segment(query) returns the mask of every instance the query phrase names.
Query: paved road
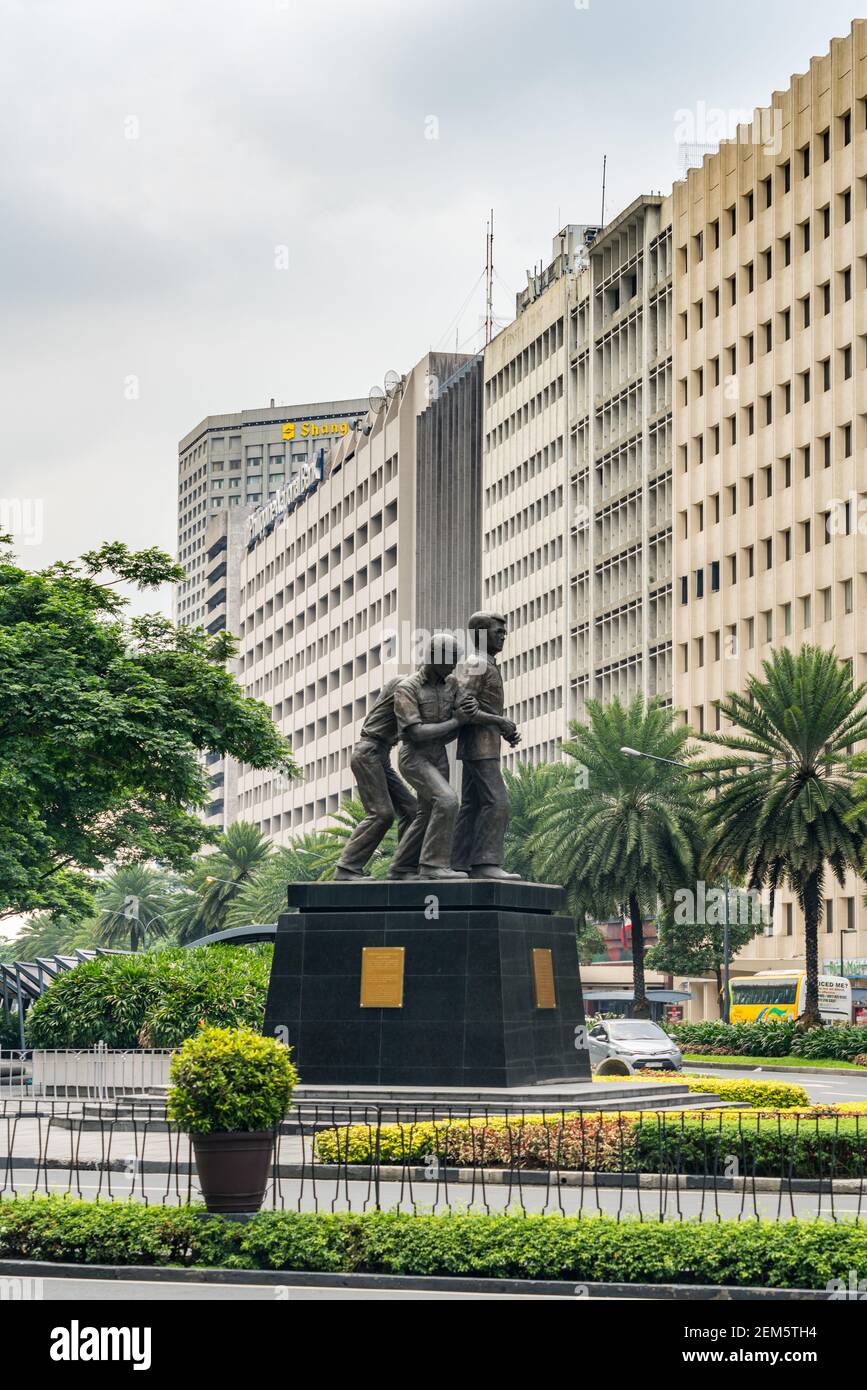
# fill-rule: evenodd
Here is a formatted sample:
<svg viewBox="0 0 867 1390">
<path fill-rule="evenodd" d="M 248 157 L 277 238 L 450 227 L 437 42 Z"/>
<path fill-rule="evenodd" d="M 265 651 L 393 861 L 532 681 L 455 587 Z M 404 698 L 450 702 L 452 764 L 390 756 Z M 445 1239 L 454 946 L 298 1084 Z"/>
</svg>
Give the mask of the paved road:
<svg viewBox="0 0 867 1390">
<path fill-rule="evenodd" d="M 79 1279 L 71 1277 L 42 1279 L 41 1298 L 47 1301 L 115 1301 L 127 1303 L 137 1301 L 262 1301 L 274 1303 L 293 1301 L 423 1300 L 428 1301 L 457 1300 L 499 1300 L 515 1297 L 508 1294 L 499 1294 L 351 1288 L 328 1288 L 288 1285 L 218 1285 L 207 1283 Z M 522 1299 L 550 1301 L 575 1300 L 572 1293 L 560 1295 L 522 1295 Z"/>
<path fill-rule="evenodd" d="M 685 1072 L 712 1076 L 716 1079 L 739 1078 L 764 1079 L 770 1081 L 788 1081 L 804 1086 L 812 1102 L 829 1104 L 858 1101 L 867 1101 L 867 1075 L 857 1073 L 850 1076 L 791 1070 L 770 1072 L 762 1068 L 751 1067 L 713 1070 L 710 1064 L 691 1063 L 684 1067 Z"/>
<path fill-rule="evenodd" d="M 850 1219 L 857 1215 L 867 1220 L 867 1180 L 861 1193 L 836 1194 L 818 1193 L 740 1192 L 691 1189 L 671 1182 L 667 1189 L 595 1187 L 590 1174 L 584 1187 L 562 1186 L 491 1184 L 448 1184 L 420 1181 L 402 1185 L 398 1182 L 382 1182 L 379 1191 L 379 1205 L 386 1209 L 420 1210 L 444 1213 L 451 1210 L 496 1211 L 521 1205 L 528 1211 L 590 1216 L 597 1214 L 690 1220 L 743 1219 Z M 276 1200 L 269 1192 L 265 1205 L 290 1210 L 370 1210 L 377 1204 L 373 1187 L 366 1182 L 316 1179 L 316 1183 L 283 1179 Z M 168 1191 L 165 1177 L 146 1175 L 131 1192 L 129 1184 L 113 1183 L 111 1191 L 117 1201 L 129 1198 L 155 1205 L 176 1205 L 187 1200 L 187 1191 Z M 68 1176 L 60 1170 L 39 1177 L 38 1192 L 69 1193 Z M 84 1174 L 73 1187 L 72 1194 L 87 1200 L 107 1196 L 105 1183 L 88 1183 Z M 16 1173 L 15 1192 L 21 1196 L 33 1191 L 34 1173 Z M 202 1199 L 195 1183 L 190 1194 L 194 1203 Z"/>
</svg>

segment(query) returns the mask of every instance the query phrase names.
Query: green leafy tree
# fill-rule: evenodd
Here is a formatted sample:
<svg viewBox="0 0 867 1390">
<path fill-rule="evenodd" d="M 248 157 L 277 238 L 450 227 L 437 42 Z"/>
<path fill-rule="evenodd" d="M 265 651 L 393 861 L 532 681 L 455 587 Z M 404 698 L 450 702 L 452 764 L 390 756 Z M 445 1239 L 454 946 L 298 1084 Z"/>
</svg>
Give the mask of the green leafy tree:
<svg viewBox="0 0 867 1390">
<path fill-rule="evenodd" d="M 724 926 L 722 914 L 714 903 L 702 922 L 683 916 L 671 907 L 664 908 L 657 917 L 657 942 L 646 954 L 647 967 L 664 973 L 697 976 L 712 973 L 716 976 L 718 996 L 723 998 Z M 729 890 L 729 949 L 730 959 L 747 946 L 763 928 L 762 918 L 752 899 L 741 890 L 734 888 Z"/>
<path fill-rule="evenodd" d="M 100 944 L 95 917 L 83 921 L 73 921 L 65 917 L 55 917 L 41 912 L 30 917 L 15 937 L 0 946 L 0 961 L 8 963 L 18 960 L 32 961 L 39 957 L 47 957 L 72 954 L 75 949 L 91 949 Z"/>
<path fill-rule="evenodd" d="M 776 890 L 787 884 L 803 911 L 805 926 L 806 989 L 802 1029 L 820 1024 L 818 997 L 819 952 L 818 941 L 827 872 L 843 885 L 846 869 L 860 867 L 867 824 L 867 804 L 855 793 L 856 771 L 849 750 L 867 738 L 867 715 L 862 706 L 867 685 L 853 686 L 849 668 L 834 653 L 805 644 L 796 654 L 783 647 L 762 663 L 763 677 L 748 676 L 744 694 L 728 694 L 719 711 L 736 732 L 705 734 L 702 739 L 729 752 L 701 763 L 702 770 L 714 778 L 717 793 L 708 803 L 707 816 L 711 834 L 707 850 L 713 861 L 743 877 L 751 890 L 770 889 L 772 905 Z"/>
<path fill-rule="evenodd" d="M 570 740 L 562 745 L 571 773 L 555 786 L 544 821 L 532 838 L 532 852 L 544 872 L 572 892 L 579 902 L 590 903 L 600 915 L 610 903 L 627 903 L 632 924 L 633 1017 L 648 1017 L 642 924 L 645 914 L 655 913 L 659 899 L 671 899 L 678 888 L 693 883 L 700 849 L 700 823 L 696 795 L 686 769 L 624 754 L 623 746 L 676 762 L 688 757 L 689 728 L 675 725 L 672 711 L 655 699 L 647 703 L 639 696 L 626 707 L 617 699 L 608 705 L 587 701 L 587 724 L 572 723 Z"/>
<path fill-rule="evenodd" d="M 514 771 L 504 768 L 504 777 L 510 801 L 510 816 L 505 839 L 505 868 L 528 881 L 541 881 L 544 873 L 533 838 L 540 829 L 549 810 L 554 789 L 563 785 L 571 776 L 569 767 L 562 762 L 546 764 L 518 763 Z M 604 940 L 598 927 L 592 919 L 597 913 L 584 884 L 566 885 L 566 908 L 575 919 L 578 950 L 582 961 L 588 961 L 604 947 Z"/>
<path fill-rule="evenodd" d="M 137 863 L 118 865 L 100 881 L 96 895 L 97 915 L 97 936 L 101 943 L 118 947 L 127 947 L 134 952 L 154 939 L 168 936 L 171 931 L 170 920 L 173 904 L 173 885 L 165 873 L 151 866 Z"/>
<path fill-rule="evenodd" d="M 266 706 L 245 696 L 226 666 L 236 649 L 232 636 L 176 627 L 159 614 L 129 618 L 118 583 L 150 591 L 184 576 L 182 568 L 156 548 L 134 553 L 121 543 L 109 543 L 75 561 L 32 572 L 20 567 L 4 543 L 0 552 L 0 917 L 40 910 L 82 918 L 92 907 L 93 875 L 115 859 L 161 862 L 181 869 L 210 836 L 195 812 L 207 803 L 209 788 L 200 753 L 209 750 L 231 755 L 250 766 L 297 774 L 289 746 L 273 724 Z"/>
<path fill-rule="evenodd" d="M 202 1023 L 262 1028 L 273 950 L 270 944 L 243 948 L 217 945 L 198 948 L 169 947 L 153 951 L 104 956 L 81 964 L 58 976 L 28 1010 L 26 1028 L 27 1044 L 37 1047 L 91 1047 L 101 1041 L 114 1048 L 174 1047 L 197 1032 Z"/>
<path fill-rule="evenodd" d="M 216 851 L 199 858 L 186 882 L 186 888 L 172 914 L 172 922 L 179 942 L 184 943 L 224 929 L 233 904 L 273 853 L 273 844 L 254 824 L 238 821 L 218 838 Z"/>
<path fill-rule="evenodd" d="M 322 857 L 327 846 L 323 846 L 321 832 L 312 832 L 297 836 L 286 845 L 278 848 L 257 871 L 254 877 L 242 890 L 232 904 L 227 915 L 226 927 L 234 927 L 262 923 L 274 923 L 282 913 L 287 912 L 287 883 L 292 882 L 312 881 L 320 878 Z"/>
</svg>

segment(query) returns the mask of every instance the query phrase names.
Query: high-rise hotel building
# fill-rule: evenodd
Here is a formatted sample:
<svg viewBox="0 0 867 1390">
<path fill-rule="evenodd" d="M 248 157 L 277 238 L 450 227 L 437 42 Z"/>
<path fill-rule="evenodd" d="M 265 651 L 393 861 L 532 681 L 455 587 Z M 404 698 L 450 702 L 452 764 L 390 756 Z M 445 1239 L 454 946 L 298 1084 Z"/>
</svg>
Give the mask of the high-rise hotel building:
<svg viewBox="0 0 867 1390">
<path fill-rule="evenodd" d="M 175 588 L 175 619 L 180 625 L 209 627 L 220 621 L 209 615 L 205 600 L 209 565 L 205 536 L 208 519 L 225 511 L 259 507 L 312 458 L 324 439 L 322 428 L 353 422 L 368 411 L 367 399 L 351 399 L 293 406 L 270 406 L 207 417 L 181 439 L 178 448 L 178 559 L 187 569 L 187 578 Z M 283 437 L 291 429 L 292 438 Z"/>
<path fill-rule="evenodd" d="M 740 690 L 775 648 L 812 643 L 835 650 L 851 665 L 855 682 L 867 679 L 867 525 L 863 518 L 867 483 L 867 23 L 859 20 L 783 92 L 775 92 L 770 105 L 673 190 L 674 283 L 675 475 L 674 705 L 698 731 L 721 727 L 717 703 L 728 691 Z M 867 958 L 867 916 L 862 905 L 863 883 L 851 876 L 843 890 L 828 877 L 821 959 Z M 783 894 L 775 923 L 742 954 L 737 968 L 758 969 L 780 960 L 803 961 L 803 924 L 797 904 Z"/>
<path fill-rule="evenodd" d="M 176 586 L 174 597 L 175 621 L 180 625 L 237 633 L 239 612 L 239 570 L 246 518 L 310 463 L 324 443 L 345 431 L 369 408 L 366 398 L 293 406 L 271 406 L 205 418 L 180 441 L 178 460 L 178 559 L 184 564 L 188 576 Z M 237 763 L 212 752 L 206 758 L 212 796 L 203 818 L 212 828 L 225 829 L 236 817 Z M 235 674 L 239 663 L 231 663 Z"/>
</svg>

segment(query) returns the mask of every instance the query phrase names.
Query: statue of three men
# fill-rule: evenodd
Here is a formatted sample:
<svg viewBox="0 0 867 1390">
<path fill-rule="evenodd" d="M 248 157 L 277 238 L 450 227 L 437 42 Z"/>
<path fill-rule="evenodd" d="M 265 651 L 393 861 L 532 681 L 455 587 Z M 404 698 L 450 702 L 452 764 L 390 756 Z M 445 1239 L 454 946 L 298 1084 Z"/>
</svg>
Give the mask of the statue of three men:
<svg viewBox="0 0 867 1390">
<path fill-rule="evenodd" d="M 519 878 L 503 869 L 504 841 L 510 806 L 500 764 L 503 738 L 514 748 L 521 739 L 514 723 L 505 717 L 503 685 L 496 658 L 506 642 L 506 619 L 501 615 L 479 611 L 470 618 L 468 626 L 474 649 L 463 658 L 455 635 L 443 631 L 432 634 L 426 660 L 413 675 L 389 680 L 365 720 L 350 763 L 366 815 L 348 840 L 335 871 L 337 880 L 364 879 L 364 867 L 394 821 L 398 820 L 398 845 L 387 876 L 393 879 Z M 461 800 L 449 782 L 447 745 L 456 738 L 463 771 Z M 398 766 L 405 782 L 391 768 L 390 753 L 399 740 Z"/>
</svg>

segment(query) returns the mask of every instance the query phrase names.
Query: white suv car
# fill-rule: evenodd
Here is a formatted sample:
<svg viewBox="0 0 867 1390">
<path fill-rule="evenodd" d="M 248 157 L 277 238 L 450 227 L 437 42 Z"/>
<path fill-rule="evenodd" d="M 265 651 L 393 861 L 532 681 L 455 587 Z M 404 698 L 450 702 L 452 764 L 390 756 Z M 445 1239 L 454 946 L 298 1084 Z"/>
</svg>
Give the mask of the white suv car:
<svg viewBox="0 0 867 1390">
<path fill-rule="evenodd" d="M 647 1020 L 629 1019 L 612 1019 L 596 1025 L 589 1031 L 588 1038 L 591 1065 L 595 1068 L 608 1059 L 616 1059 L 628 1063 L 633 1069 L 658 1068 L 678 1071 L 682 1069 L 682 1054 L 676 1044 L 655 1024 Z"/>
</svg>

